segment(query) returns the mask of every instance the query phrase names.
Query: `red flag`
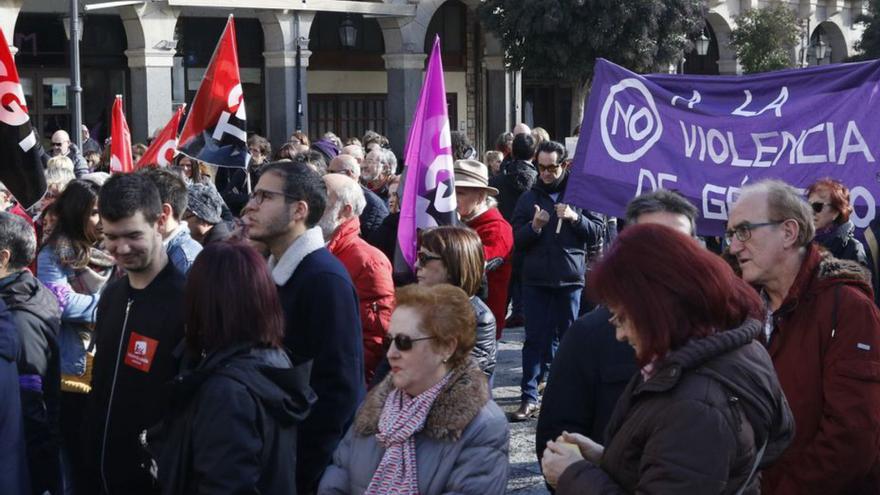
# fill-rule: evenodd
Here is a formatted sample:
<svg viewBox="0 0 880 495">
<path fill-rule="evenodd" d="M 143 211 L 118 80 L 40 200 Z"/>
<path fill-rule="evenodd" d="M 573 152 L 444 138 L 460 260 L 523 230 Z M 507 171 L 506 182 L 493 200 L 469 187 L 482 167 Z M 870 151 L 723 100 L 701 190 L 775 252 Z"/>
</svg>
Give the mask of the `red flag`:
<svg viewBox="0 0 880 495">
<path fill-rule="evenodd" d="M 161 167 L 166 167 L 170 165 L 177 153 L 177 145 L 178 143 L 177 132 L 185 107 L 182 105 L 172 117 L 161 132 L 154 138 L 151 144 L 139 161 L 135 165 L 135 170 L 150 165 L 157 165 Z"/>
<path fill-rule="evenodd" d="M 250 156 L 247 149 L 246 116 L 236 49 L 236 38 L 233 16 L 230 14 L 226 27 L 216 48 L 192 105 L 180 136 L 179 151 L 188 156 L 216 166 L 246 168 Z"/>
<path fill-rule="evenodd" d="M 129 130 L 124 113 L 123 108 L 122 96 L 117 94 L 111 113 L 111 162 L 110 167 L 111 173 L 130 172 L 133 170 L 132 158 L 131 139 Z"/>
<path fill-rule="evenodd" d="M 0 29 L 0 154 L 3 158 L 0 162 L 0 179 L 20 204 L 27 208 L 37 202 L 46 191 L 46 184 L 41 157 L 43 149 L 31 125 L 25 98 L 16 67 L 5 36 Z"/>
</svg>

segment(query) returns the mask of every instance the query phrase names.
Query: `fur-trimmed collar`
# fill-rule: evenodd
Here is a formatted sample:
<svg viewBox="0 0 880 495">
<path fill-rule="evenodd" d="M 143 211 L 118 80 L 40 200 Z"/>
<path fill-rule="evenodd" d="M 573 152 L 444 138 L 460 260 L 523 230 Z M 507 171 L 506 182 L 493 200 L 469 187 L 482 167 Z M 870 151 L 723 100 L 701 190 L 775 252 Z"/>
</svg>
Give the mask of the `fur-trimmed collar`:
<svg viewBox="0 0 880 495">
<path fill-rule="evenodd" d="M 295 240 L 282 256 L 280 260 L 275 260 L 274 256 L 270 256 L 268 263 L 274 282 L 280 286 L 285 285 L 305 257 L 324 246 L 324 241 L 322 232 L 320 228 L 316 226 L 307 230 L 299 237 Z"/>
<path fill-rule="evenodd" d="M 819 263 L 817 278 L 821 280 L 832 279 L 845 280 L 849 280 L 871 284 L 871 280 L 870 273 L 861 265 L 857 261 L 839 259 L 834 257 L 830 252 L 824 250 L 820 252 L 821 259 Z"/>
<path fill-rule="evenodd" d="M 829 252 L 812 242 L 807 248 L 801 268 L 792 285 L 785 299 L 777 312 L 784 313 L 789 311 L 798 305 L 800 299 L 821 292 L 831 286 L 844 284 L 855 287 L 869 295 L 873 299 L 873 294 L 870 274 L 859 264 L 853 261 L 837 259 Z"/>
<path fill-rule="evenodd" d="M 465 429 L 489 400 L 488 385 L 485 375 L 473 360 L 469 359 L 465 365 L 453 370 L 449 381 L 432 406 L 423 431 L 430 438 L 441 441 L 456 441 L 460 439 Z M 358 434 L 366 436 L 378 433 L 378 423 L 386 399 L 393 387 L 390 374 L 377 386 L 369 392 L 355 419 L 354 428 Z"/>
</svg>

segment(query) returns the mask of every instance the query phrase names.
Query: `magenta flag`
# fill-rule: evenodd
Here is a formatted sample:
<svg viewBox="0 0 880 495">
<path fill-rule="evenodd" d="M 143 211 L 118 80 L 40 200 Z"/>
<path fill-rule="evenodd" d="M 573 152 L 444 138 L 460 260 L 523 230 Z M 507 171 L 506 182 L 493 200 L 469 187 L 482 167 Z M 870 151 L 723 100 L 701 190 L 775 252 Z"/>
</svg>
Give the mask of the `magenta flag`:
<svg viewBox="0 0 880 495">
<path fill-rule="evenodd" d="M 436 36 L 421 93 L 404 153 L 406 167 L 398 233 L 399 256 L 395 256 L 395 272 L 404 263 L 411 272 L 414 268 L 418 246 L 418 232 L 422 229 L 457 223 L 452 150 L 439 36 Z"/>
</svg>

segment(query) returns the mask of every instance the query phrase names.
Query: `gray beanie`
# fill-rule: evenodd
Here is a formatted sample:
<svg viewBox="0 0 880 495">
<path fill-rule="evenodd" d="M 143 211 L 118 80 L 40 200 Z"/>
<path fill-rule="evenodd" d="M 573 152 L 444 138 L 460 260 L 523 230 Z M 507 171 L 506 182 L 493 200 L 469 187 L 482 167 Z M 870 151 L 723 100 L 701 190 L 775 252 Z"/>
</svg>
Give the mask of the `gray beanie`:
<svg viewBox="0 0 880 495">
<path fill-rule="evenodd" d="M 215 225 L 222 221 L 221 215 L 223 202 L 222 198 L 214 187 L 208 184 L 200 183 L 195 183 L 187 186 L 188 210 L 197 217 L 210 224 Z"/>
</svg>

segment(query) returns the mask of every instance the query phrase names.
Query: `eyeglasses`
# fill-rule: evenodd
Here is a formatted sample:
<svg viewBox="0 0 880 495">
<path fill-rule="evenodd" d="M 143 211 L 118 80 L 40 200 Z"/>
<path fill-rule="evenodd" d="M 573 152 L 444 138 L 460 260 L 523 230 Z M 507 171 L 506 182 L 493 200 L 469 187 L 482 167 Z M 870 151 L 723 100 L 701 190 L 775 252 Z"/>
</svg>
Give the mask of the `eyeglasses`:
<svg viewBox="0 0 880 495">
<path fill-rule="evenodd" d="M 429 262 L 433 260 L 442 260 L 442 257 L 427 252 L 423 252 L 419 251 L 417 255 L 418 262 L 420 266 L 425 266 Z"/>
<path fill-rule="evenodd" d="M 815 202 L 811 202 L 810 205 L 815 213 L 817 213 L 817 214 L 822 212 L 826 206 L 830 206 L 830 203 Z"/>
<path fill-rule="evenodd" d="M 770 222 L 754 223 L 744 222 L 725 232 L 725 238 L 728 243 L 730 243 L 734 237 L 741 242 L 746 242 L 751 238 L 752 230 L 761 227 L 783 224 L 784 221 L 772 221 Z"/>
<path fill-rule="evenodd" d="M 53 142 L 51 143 L 53 147 L 61 147 L 66 143 L 62 142 Z"/>
<path fill-rule="evenodd" d="M 396 346 L 399 351 L 410 351 L 413 347 L 413 343 L 415 342 L 434 339 L 436 337 L 427 337 L 415 338 L 415 339 L 403 334 L 399 334 L 395 336 L 387 335 L 383 338 L 383 343 L 386 350 L 390 349 L 392 342 Z"/>
<path fill-rule="evenodd" d="M 265 200 L 274 198 L 278 196 L 281 196 L 286 198 L 295 199 L 293 196 L 280 192 L 258 189 L 250 193 L 248 197 L 250 201 L 254 201 L 257 205 L 261 205 Z"/>
<path fill-rule="evenodd" d="M 544 165 L 538 164 L 538 168 L 539 172 L 550 172 L 554 173 L 558 171 L 560 167 L 558 164 L 548 165 Z"/>
</svg>

